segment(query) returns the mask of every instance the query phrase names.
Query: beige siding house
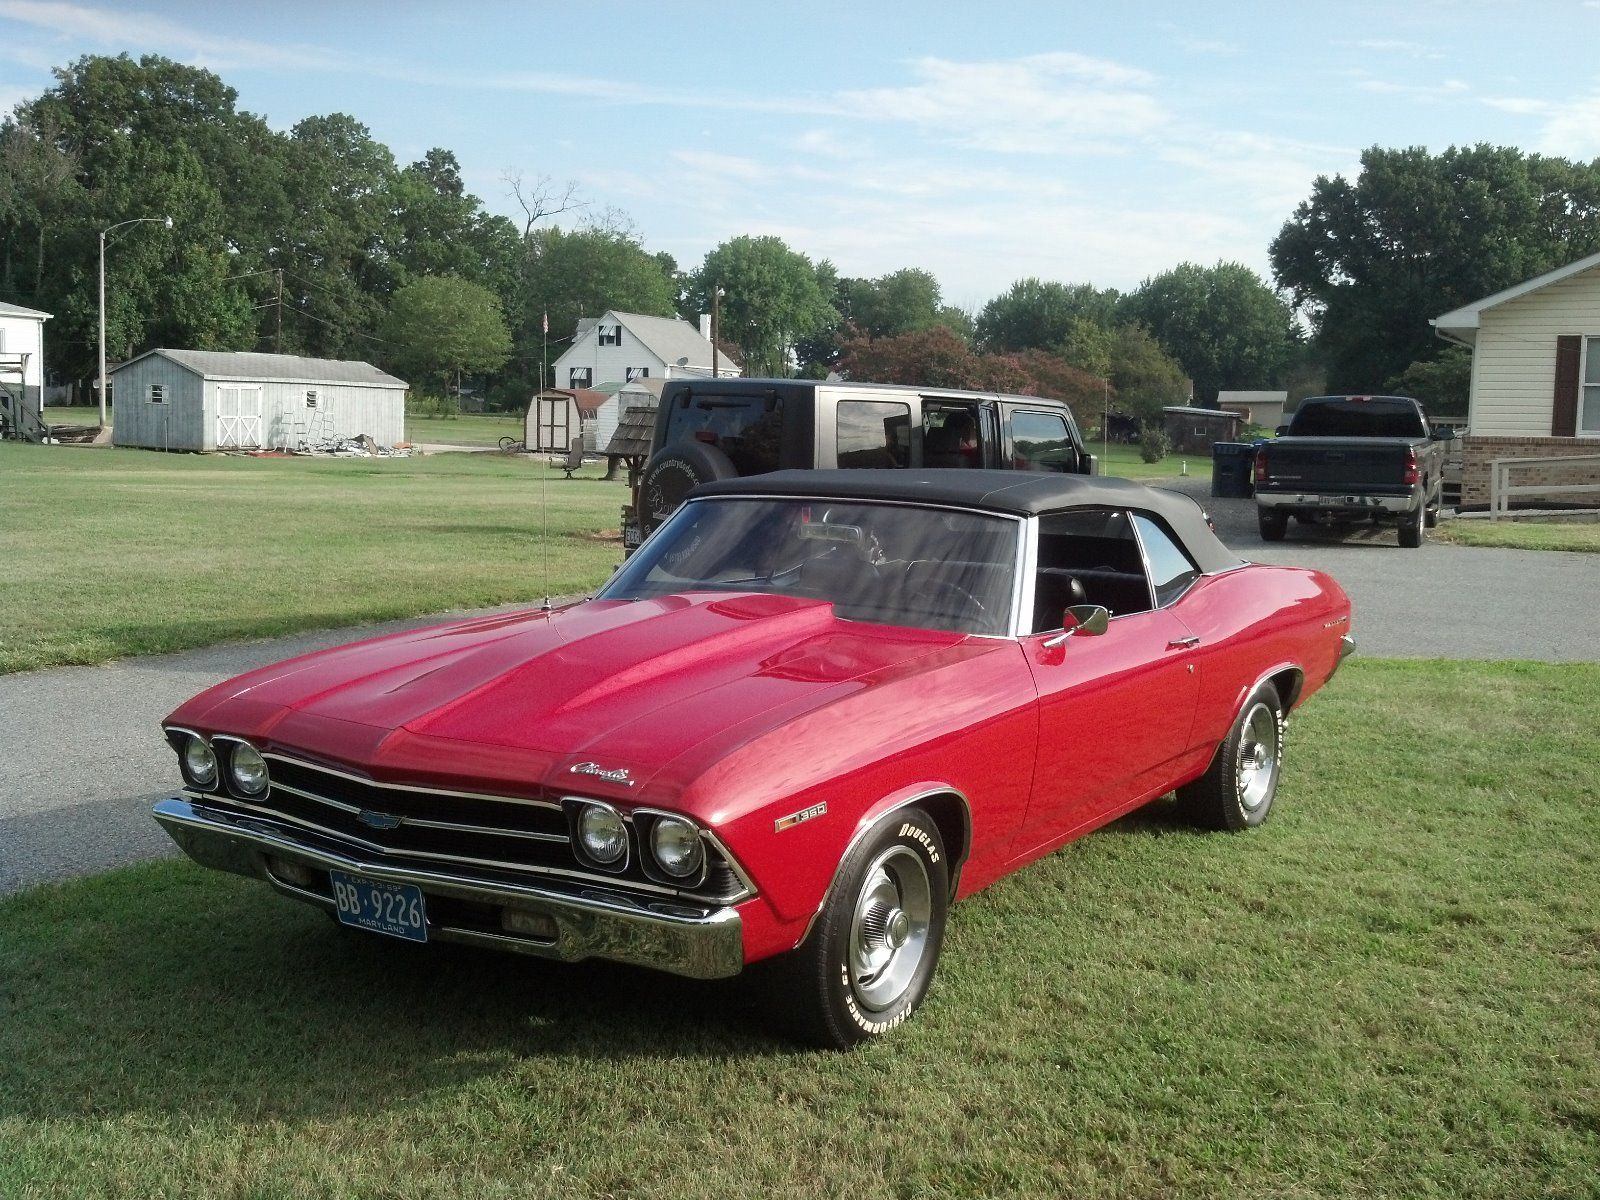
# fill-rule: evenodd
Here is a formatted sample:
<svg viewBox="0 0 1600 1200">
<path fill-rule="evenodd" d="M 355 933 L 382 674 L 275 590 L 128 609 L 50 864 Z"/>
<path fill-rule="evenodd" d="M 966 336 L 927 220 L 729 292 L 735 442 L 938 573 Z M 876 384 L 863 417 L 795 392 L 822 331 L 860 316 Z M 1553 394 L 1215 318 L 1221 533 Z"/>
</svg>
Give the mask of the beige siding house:
<svg viewBox="0 0 1600 1200">
<path fill-rule="evenodd" d="M 1491 461 L 1504 458 L 1557 458 L 1600 453 L 1600 253 L 1549 272 L 1431 320 L 1438 336 L 1473 350 L 1467 434 L 1463 440 L 1463 505 L 1487 503 Z M 1600 466 L 1573 464 L 1519 470 L 1516 483 L 1600 482 Z"/>
</svg>

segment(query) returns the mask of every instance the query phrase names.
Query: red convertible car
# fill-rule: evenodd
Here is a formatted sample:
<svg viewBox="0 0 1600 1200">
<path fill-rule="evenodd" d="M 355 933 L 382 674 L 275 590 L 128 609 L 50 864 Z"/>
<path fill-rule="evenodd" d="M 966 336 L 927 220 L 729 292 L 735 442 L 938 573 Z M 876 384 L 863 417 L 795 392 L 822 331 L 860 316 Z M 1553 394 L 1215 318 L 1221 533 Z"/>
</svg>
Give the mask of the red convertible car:
<svg viewBox="0 0 1600 1200">
<path fill-rule="evenodd" d="M 570 960 L 599 957 L 710 979 L 780 955 L 787 1003 L 822 1043 L 845 1047 L 899 1025 L 927 994 L 951 903 L 1174 788 L 1197 820 L 1230 831 L 1261 824 L 1275 802 L 1287 715 L 1327 680 L 1352 647 L 1346 594 L 1318 571 L 1243 563 L 1221 543 L 1192 499 L 1118 479 L 986 471 L 785 471 L 705 485 L 663 525 L 593 599 L 561 608 L 472 619 L 313 653 L 215 686 L 177 709 L 164 726 L 184 776 L 183 795 L 159 802 L 154 816 L 196 862 L 257 878 L 354 926 L 416 941 L 449 940 Z"/>
</svg>

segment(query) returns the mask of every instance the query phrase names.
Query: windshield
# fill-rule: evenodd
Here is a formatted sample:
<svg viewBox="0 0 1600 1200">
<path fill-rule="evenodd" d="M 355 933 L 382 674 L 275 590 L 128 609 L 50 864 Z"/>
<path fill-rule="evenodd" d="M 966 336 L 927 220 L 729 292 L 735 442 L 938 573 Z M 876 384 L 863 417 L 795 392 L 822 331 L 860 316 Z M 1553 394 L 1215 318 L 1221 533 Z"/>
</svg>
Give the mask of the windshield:
<svg viewBox="0 0 1600 1200">
<path fill-rule="evenodd" d="M 1420 438 L 1426 436 L 1426 430 L 1414 404 L 1407 400 L 1372 398 L 1368 399 L 1345 399 L 1321 402 L 1303 402 L 1293 419 L 1289 432 L 1293 436 Z"/>
<path fill-rule="evenodd" d="M 1004 517 L 929 507 L 815 499 L 727 498 L 704 499 L 687 504 L 631 559 L 598 597 L 602 599 L 642 599 L 689 591 L 763 592 L 830 601 L 841 618 L 974 634 L 1009 634 L 1021 523 Z"/>
</svg>

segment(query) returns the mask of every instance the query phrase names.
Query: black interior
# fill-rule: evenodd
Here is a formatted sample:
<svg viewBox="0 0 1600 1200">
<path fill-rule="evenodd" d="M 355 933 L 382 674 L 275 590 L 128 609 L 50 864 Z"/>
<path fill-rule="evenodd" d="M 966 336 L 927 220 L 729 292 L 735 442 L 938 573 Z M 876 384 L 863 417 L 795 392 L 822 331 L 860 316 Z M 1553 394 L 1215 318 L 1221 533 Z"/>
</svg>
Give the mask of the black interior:
<svg viewBox="0 0 1600 1200">
<path fill-rule="evenodd" d="M 1073 603 L 1103 606 L 1114 616 L 1150 610 L 1151 598 L 1145 571 L 1127 514 L 1119 511 L 1087 510 L 1059 518 L 1046 518 L 1040 527 L 1039 566 L 1035 581 L 1034 632 L 1043 632 L 1061 628 L 1063 611 Z"/>
</svg>

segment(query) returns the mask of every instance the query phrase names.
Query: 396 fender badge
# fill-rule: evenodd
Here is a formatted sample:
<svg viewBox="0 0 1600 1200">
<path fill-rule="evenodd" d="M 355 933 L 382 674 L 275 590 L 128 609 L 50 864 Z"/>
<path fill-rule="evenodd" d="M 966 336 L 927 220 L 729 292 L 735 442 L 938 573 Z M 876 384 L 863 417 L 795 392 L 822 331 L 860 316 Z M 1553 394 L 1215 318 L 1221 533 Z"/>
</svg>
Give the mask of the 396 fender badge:
<svg viewBox="0 0 1600 1200">
<path fill-rule="evenodd" d="M 827 812 L 827 802 L 820 802 L 811 806 L 775 820 L 774 824 L 775 832 L 782 832 L 796 825 L 823 815 Z"/>
</svg>

